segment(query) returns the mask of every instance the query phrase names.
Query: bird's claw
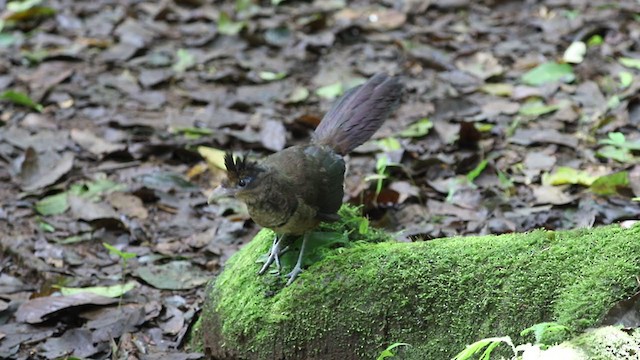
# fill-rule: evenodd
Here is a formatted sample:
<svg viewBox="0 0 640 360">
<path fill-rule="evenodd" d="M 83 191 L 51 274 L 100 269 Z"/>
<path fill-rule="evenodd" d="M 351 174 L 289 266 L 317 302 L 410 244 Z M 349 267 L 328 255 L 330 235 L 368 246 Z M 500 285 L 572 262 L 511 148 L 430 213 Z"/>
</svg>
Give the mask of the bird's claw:
<svg viewBox="0 0 640 360">
<path fill-rule="evenodd" d="M 286 286 L 288 286 L 294 282 L 294 281 L 297 277 L 303 270 L 302 269 L 299 265 L 296 265 L 291 272 L 286 275 L 289 279 L 286 284 Z"/>
<path fill-rule="evenodd" d="M 280 250 L 280 246 L 283 236 L 280 237 L 276 236 L 274 240 L 273 244 L 269 252 L 267 260 L 258 273 L 260 275 L 264 274 L 269 267 L 275 262 L 277 267 L 278 273 L 279 273 L 281 269 L 281 265 L 279 256 L 287 250 L 287 248 Z"/>
</svg>

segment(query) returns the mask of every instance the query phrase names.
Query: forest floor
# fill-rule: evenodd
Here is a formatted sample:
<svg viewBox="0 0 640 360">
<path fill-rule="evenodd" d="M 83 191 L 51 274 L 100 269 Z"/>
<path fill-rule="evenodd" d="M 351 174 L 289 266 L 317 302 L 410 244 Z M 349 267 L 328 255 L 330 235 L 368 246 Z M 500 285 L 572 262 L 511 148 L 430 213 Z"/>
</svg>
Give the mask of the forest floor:
<svg viewBox="0 0 640 360">
<path fill-rule="evenodd" d="M 345 201 L 360 205 L 373 224 L 396 233 L 399 241 L 420 241 L 460 234 L 495 234 L 540 228 L 567 229 L 637 219 L 640 214 L 640 3 L 633 1 L 546 0 L 536 1 L 383 0 L 379 2 L 311 1 L 104 0 L 92 1 L 54 0 L 0 1 L 0 311 L 0 358 L 31 359 L 37 358 L 196 359 L 203 355 L 183 350 L 183 342 L 202 305 L 206 284 L 240 246 L 249 241 L 258 229 L 236 200 L 207 205 L 207 194 L 224 178 L 220 155 L 227 150 L 259 157 L 305 141 L 333 102 L 344 91 L 380 71 L 401 76 L 405 89 L 400 107 L 371 140 L 348 157 Z M 77 289 L 96 286 L 90 294 Z"/>
</svg>

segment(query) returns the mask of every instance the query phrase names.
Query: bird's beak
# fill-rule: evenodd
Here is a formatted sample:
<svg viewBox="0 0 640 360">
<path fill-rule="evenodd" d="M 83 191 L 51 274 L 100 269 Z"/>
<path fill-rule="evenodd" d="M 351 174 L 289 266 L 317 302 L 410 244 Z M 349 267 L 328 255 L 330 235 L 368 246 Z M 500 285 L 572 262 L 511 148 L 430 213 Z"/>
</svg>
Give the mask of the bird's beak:
<svg viewBox="0 0 640 360">
<path fill-rule="evenodd" d="M 208 204 L 210 204 L 222 198 L 235 196 L 236 192 L 236 190 L 231 188 L 226 188 L 221 185 L 220 185 L 212 192 L 208 198 Z"/>
</svg>

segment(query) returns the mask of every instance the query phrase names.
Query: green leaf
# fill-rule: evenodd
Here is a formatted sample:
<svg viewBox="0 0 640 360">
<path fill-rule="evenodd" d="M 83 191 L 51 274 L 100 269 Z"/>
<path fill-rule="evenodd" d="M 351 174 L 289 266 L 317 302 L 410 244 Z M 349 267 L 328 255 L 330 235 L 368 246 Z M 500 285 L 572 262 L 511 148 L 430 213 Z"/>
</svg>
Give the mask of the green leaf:
<svg viewBox="0 0 640 360">
<path fill-rule="evenodd" d="M 553 112 L 560 108 L 560 104 L 548 105 L 544 104 L 541 100 L 532 100 L 534 101 L 529 101 L 522 105 L 519 110 L 519 114 L 527 116 L 538 116 Z"/>
<path fill-rule="evenodd" d="M 198 139 L 204 136 L 212 135 L 213 134 L 213 130 L 212 129 L 196 127 L 181 127 L 174 130 L 177 133 L 181 134 L 186 138 L 192 140 Z"/>
<path fill-rule="evenodd" d="M 475 168 L 466 175 L 467 179 L 471 182 L 472 182 L 483 172 L 486 167 L 488 163 L 488 159 L 485 159 L 480 162 Z"/>
<path fill-rule="evenodd" d="M 624 145 L 626 141 L 625 135 L 623 133 L 619 132 L 611 132 L 607 134 L 609 139 L 601 140 L 600 139 L 599 144 L 604 144 L 620 146 Z"/>
<path fill-rule="evenodd" d="M 53 232 L 55 231 L 55 227 L 45 221 L 39 220 L 37 223 L 39 228 L 46 232 Z"/>
<path fill-rule="evenodd" d="M 276 73 L 267 71 L 262 71 L 259 73 L 259 77 L 263 80 L 268 81 L 280 80 L 287 76 L 287 72 L 280 72 Z"/>
<path fill-rule="evenodd" d="M 83 182 L 74 184 L 70 187 L 69 192 L 75 195 L 84 197 L 93 201 L 96 201 L 100 199 L 101 195 L 117 191 L 125 190 L 126 186 L 123 184 L 119 184 L 112 181 L 106 178 L 101 178 L 94 181 L 88 182 Z"/>
<path fill-rule="evenodd" d="M 36 65 L 42 62 L 45 58 L 49 56 L 49 51 L 45 49 L 38 49 L 40 50 L 29 51 L 25 51 L 21 52 L 21 54 L 24 58 L 25 60 L 29 62 L 30 65 Z"/>
<path fill-rule="evenodd" d="M 402 343 L 398 342 L 390 345 L 384 350 L 380 353 L 380 355 L 375 359 L 378 360 L 383 360 L 389 357 L 392 357 L 396 355 L 391 351 L 394 349 L 400 346 L 411 346 L 410 344 L 406 343 Z"/>
<path fill-rule="evenodd" d="M 225 12 L 221 12 L 219 16 L 217 27 L 218 32 L 225 35 L 236 35 L 245 27 L 246 23 L 245 21 L 234 22 L 229 15 Z"/>
<path fill-rule="evenodd" d="M 481 86 L 481 90 L 489 94 L 499 96 L 511 96 L 513 92 L 514 87 L 512 84 L 504 83 L 488 83 Z"/>
<path fill-rule="evenodd" d="M 338 82 L 333 84 L 328 85 L 318 88 L 315 92 L 317 96 L 330 100 L 332 100 L 343 94 L 344 88 L 341 82 Z"/>
<path fill-rule="evenodd" d="M 364 235 L 366 235 L 369 231 L 369 220 L 366 218 L 364 217 L 360 219 L 358 230 L 359 230 L 359 234 Z"/>
<path fill-rule="evenodd" d="M 172 67 L 173 70 L 178 73 L 182 73 L 190 68 L 195 65 L 195 56 L 185 49 L 179 49 L 176 54 L 177 56 L 177 60 Z"/>
<path fill-rule="evenodd" d="M 0 48 L 6 48 L 11 46 L 17 42 L 18 41 L 18 37 L 13 34 L 7 33 L 0 33 Z M 2 28 L 2 22 L 0 19 L 0 32 Z"/>
<path fill-rule="evenodd" d="M 596 153 L 597 156 L 614 160 L 623 163 L 631 163 L 635 162 L 635 158 L 628 149 L 616 146 L 608 145 L 599 149 Z"/>
<path fill-rule="evenodd" d="M 252 0 L 236 0 L 236 5 L 235 7 L 237 12 L 241 12 L 247 10 L 252 4 Z"/>
<path fill-rule="evenodd" d="M 563 60 L 568 63 L 578 64 L 582 62 L 587 51 L 587 47 L 585 43 L 581 41 L 573 41 L 570 45 L 565 51 L 563 56 Z"/>
<path fill-rule="evenodd" d="M 534 325 L 520 332 L 520 336 L 525 336 L 533 332 L 535 339 L 535 343 L 540 344 L 544 336 L 552 333 L 565 332 L 570 330 L 567 327 L 554 322 L 542 322 Z"/>
<path fill-rule="evenodd" d="M 9 101 L 17 105 L 28 107 L 33 109 L 39 112 L 42 112 L 44 106 L 32 100 L 28 95 L 21 92 L 16 91 L 12 90 L 8 90 L 0 93 L 0 100 L 4 100 Z"/>
<path fill-rule="evenodd" d="M 90 293 L 111 298 L 117 298 L 123 295 L 136 287 L 136 282 L 131 281 L 124 284 L 120 284 L 109 286 L 100 286 L 80 288 L 58 287 L 62 295 L 67 296 L 73 295 L 81 293 Z"/>
<path fill-rule="evenodd" d="M 7 10 L 14 13 L 21 12 L 28 10 L 42 3 L 42 0 L 25 0 L 23 1 L 12 1 L 7 3 Z"/>
<path fill-rule="evenodd" d="M 48 196 L 42 199 L 35 204 L 35 208 L 38 213 L 45 216 L 52 215 L 56 215 L 64 213 L 69 207 L 67 199 L 67 192 L 63 192 L 55 195 Z"/>
<path fill-rule="evenodd" d="M 561 64 L 553 62 L 549 62 L 547 63 L 541 64 L 524 74 L 521 79 L 522 82 L 528 85 L 537 86 L 548 83 L 560 81 L 562 82 L 569 83 L 575 80 L 575 77 L 572 66 L 568 64 Z"/>
<path fill-rule="evenodd" d="M 226 170 L 225 161 L 224 162 L 225 151 L 219 149 L 203 146 L 199 146 L 197 149 L 198 153 L 205 159 L 207 163 L 216 167 L 223 170 Z"/>
<path fill-rule="evenodd" d="M 598 141 L 599 144 L 610 145 L 636 151 L 640 150 L 640 141 L 631 142 L 627 141 L 625 135 L 620 132 L 609 132 L 608 135 L 608 139 L 605 139 Z"/>
<path fill-rule="evenodd" d="M 288 103 L 299 103 L 305 101 L 309 96 L 309 90 L 304 87 L 296 87 L 290 94 L 286 101 Z"/>
<path fill-rule="evenodd" d="M 499 181 L 501 188 L 506 189 L 512 188 L 514 185 L 513 181 L 512 181 L 506 173 L 500 170 L 497 170 L 497 173 Z"/>
<path fill-rule="evenodd" d="M 617 60 L 624 66 L 631 68 L 639 69 L 640 71 L 640 59 L 638 59 L 622 57 Z"/>
<path fill-rule="evenodd" d="M 569 167 L 558 167 L 555 172 L 550 174 L 548 173 L 543 174 L 542 181 L 543 185 L 556 185 L 577 184 L 582 185 L 589 186 L 598 178 L 594 176 L 591 176 L 588 172 L 584 171 L 580 171 Z"/>
<path fill-rule="evenodd" d="M 136 256 L 136 254 L 131 252 L 124 252 L 107 243 L 103 242 L 103 246 L 112 254 L 117 256 L 124 260 L 126 260 L 137 257 Z"/>
<path fill-rule="evenodd" d="M 476 129 L 480 132 L 490 132 L 495 126 L 495 124 L 487 123 L 474 123 Z"/>
<path fill-rule="evenodd" d="M 617 194 L 620 188 L 624 188 L 629 186 L 629 179 L 628 172 L 623 171 L 612 174 L 599 177 L 596 181 L 594 181 L 590 187 L 590 190 L 594 193 L 600 195 L 613 195 Z"/>
<path fill-rule="evenodd" d="M 411 125 L 401 132 L 398 136 L 405 137 L 422 137 L 428 134 L 430 130 L 434 126 L 430 119 L 426 118 L 422 118 Z"/>
<path fill-rule="evenodd" d="M 511 339 L 508 335 L 505 337 L 495 337 L 482 339 L 468 346 L 454 357 L 453 360 L 463 360 L 472 359 L 475 354 L 481 351 L 486 348 L 481 357 L 481 359 L 489 359 L 490 354 L 499 344 L 504 343 L 510 345 L 515 354 L 516 353 L 515 348 Z"/>
<path fill-rule="evenodd" d="M 384 151 L 388 152 L 391 151 L 400 150 L 402 147 L 400 143 L 396 138 L 392 137 L 387 137 L 376 141 L 376 142 L 379 147 Z"/>
<path fill-rule="evenodd" d="M 618 75 L 620 79 L 620 85 L 623 89 L 628 87 L 632 84 L 633 80 L 633 74 L 629 72 L 623 71 L 619 71 Z"/>
<path fill-rule="evenodd" d="M 621 102 L 620 103 L 620 99 L 618 95 L 612 95 L 607 102 L 607 109 L 613 109 L 619 106 Z"/>
<path fill-rule="evenodd" d="M 601 45 L 604 41 L 603 37 L 601 35 L 595 34 L 588 39 L 587 44 L 590 47 Z"/>
</svg>

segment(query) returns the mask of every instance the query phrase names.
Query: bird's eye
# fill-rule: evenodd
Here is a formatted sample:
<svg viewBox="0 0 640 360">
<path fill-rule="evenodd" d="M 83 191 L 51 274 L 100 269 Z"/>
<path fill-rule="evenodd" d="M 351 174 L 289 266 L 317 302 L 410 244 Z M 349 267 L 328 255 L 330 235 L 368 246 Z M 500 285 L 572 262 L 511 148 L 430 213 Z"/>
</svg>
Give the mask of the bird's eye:
<svg viewBox="0 0 640 360">
<path fill-rule="evenodd" d="M 244 179 L 240 179 L 238 182 L 238 186 L 243 187 L 245 187 L 247 183 L 248 182 Z"/>
</svg>

